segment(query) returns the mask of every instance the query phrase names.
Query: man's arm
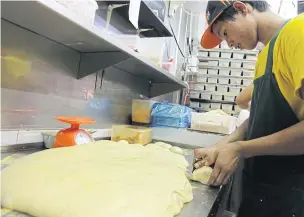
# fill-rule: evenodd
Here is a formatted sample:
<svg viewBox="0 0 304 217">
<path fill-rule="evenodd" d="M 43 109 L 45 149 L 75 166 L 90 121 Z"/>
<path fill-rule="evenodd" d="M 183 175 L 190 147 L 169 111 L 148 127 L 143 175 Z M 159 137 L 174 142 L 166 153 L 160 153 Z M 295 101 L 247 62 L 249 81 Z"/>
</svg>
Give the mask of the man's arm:
<svg viewBox="0 0 304 217">
<path fill-rule="evenodd" d="M 247 141 L 239 142 L 239 150 L 242 156 L 247 157 L 257 156 L 264 155 L 299 155 L 304 154 L 304 121 L 301 122 L 288 128 L 274 134 L 256 139 Z"/>
<path fill-rule="evenodd" d="M 236 100 L 236 104 L 242 108 L 243 109 L 248 109 L 249 107 L 249 103 L 251 100 L 252 96 L 252 92 L 254 88 L 254 86 L 255 85 L 251 84 L 248 86 L 243 90 L 242 91 L 237 97 Z"/>
</svg>

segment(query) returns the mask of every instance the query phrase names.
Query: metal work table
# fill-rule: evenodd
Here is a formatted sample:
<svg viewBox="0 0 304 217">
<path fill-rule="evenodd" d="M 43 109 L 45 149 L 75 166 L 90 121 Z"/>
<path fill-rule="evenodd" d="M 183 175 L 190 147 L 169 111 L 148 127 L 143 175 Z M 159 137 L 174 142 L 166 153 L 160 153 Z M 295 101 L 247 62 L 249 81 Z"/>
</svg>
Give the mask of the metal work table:
<svg viewBox="0 0 304 217">
<path fill-rule="evenodd" d="M 221 202 L 227 193 L 227 187 L 215 188 L 209 187 L 196 182 L 191 182 L 193 190 L 193 201 L 187 204 L 185 204 L 181 212 L 177 217 L 206 217 L 217 216 L 217 214 L 221 208 Z M 182 148 L 190 149 L 199 148 L 198 144 L 194 144 L 199 140 L 204 140 L 205 144 L 202 142 L 200 147 L 207 147 L 206 141 L 212 144 L 221 138 L 221 136 L 216 136 L 216 135 L 193 132 L 185 130 L 168 129 L 157 129 L 153 131 L 155 140 L 167 142 L 181 147 Z M 42 150 L 41 144 L 37 146 L 36 145 L 36 149 L 27 149 L 19 151 L 3 152 L 1 156 L 1 160 L 5 159 L 1 164 L 1 169 L 5 168 L 8 165 L 14 160 Z M 3 217 L 30 217 L 28 215 L 13 211 L 1 213 Z M 186 153 L 186 159 L 191 166 L 193 160 L 190 154 L 190 150 Z M 171 142 L 165 137 L 170 135 L 171 133 Z M 178 138 L 183 138 L 183 141 L 177 142 Z M 178 133 L 179 136 L 173 135 L 174 133 Z M 164 133 L 157 133 L 161 130 Z M 187 143 L 186 138 L 190 139 Z M 193 170 L 190 167 L 189 170 Z M 195 137 L 195 139 L 190 137 Z"/>
</svg>

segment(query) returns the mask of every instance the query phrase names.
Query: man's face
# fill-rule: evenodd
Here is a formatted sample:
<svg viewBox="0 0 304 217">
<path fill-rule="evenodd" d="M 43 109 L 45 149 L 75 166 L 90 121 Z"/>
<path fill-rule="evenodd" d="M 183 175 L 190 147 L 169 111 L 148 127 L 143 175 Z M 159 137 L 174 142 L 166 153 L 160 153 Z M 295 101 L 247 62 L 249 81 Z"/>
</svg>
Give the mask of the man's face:
<svg viewBox="0 0 304 217">
<path fill-rule="evenodd" d="M 258 42 L 257 31 L 257 24 L 249 12 L 245 15 L 240 13 L 238 13 L 234 16 L 235 20 L 220 21 L 215 23 L 212 27 L 213 33 L 223 40 L 226 41 L 229 46 L 232 47 L 243 49 L 247 49 L 251 50 L 255 48 Z"/>
</svg>

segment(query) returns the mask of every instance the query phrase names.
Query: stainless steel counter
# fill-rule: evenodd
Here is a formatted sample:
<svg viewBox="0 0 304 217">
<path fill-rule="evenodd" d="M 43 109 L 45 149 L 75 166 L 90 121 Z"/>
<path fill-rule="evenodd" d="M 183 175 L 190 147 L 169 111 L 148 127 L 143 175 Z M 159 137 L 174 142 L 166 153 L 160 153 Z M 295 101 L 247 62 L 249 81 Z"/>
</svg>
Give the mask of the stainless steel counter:
<svg viewBox="0 0 304 217">
<path fill-rule="evenodd" d="M 225 191 L 225 187 L 219 188 L 213 188 L 201 184 L 196 182 L 191 182 L 193 189 L 193 201 L 189 203 L 184 205 L 182 212 L 177 217 L 206 217 L 215 216 L 219 208 L 221 199 Z M 41 151 L 41 147 L 40 149 L 34 149 L 26 150 L 11 152 L 6 152 L 2 153 L 1 158 L 2 162 L 1 165 L 1 169 L 5 168 L 8 165 L 17 159 L 36 152 Z M 183 131 L 179 131 L 179 136 L 183 138 L 183 143 L 178 143 L 178 136 L 170 137 L 176 139 L 173 141 L 168 141 L 168 139 L 161 139 L 164 138 L 160 135 L 155 138 L 156 140 L 171 143 L 174 145 L 180 146 L 182 148 L 197 148 L 197 145 L 193 144 L 193 140 L 192 136 L 188 137 L 184 136 Z M 18 212 L 11 211 L 6 213 L 2 212 L 0 216 L 7 217 L 29 217 L 28 215 L 22 214 Z M 189 151 L 186 151 L 186 158 L 190 165 L 192 163 L 192 158 Z M 206 143 L 206 134 L 202 134 L 200 135 L 195 135 L 201 137 Z M 170 132 L 176 132 L 173 130 L 168 130 L 166 135 L 169 136 Z M 218 138 L 212 137 L 213 140 L 220 140 L 221 136 L 216 137 Z M 192 141 L 186 142 L 185 137 Z M 197 142 L 198 137 L 194 140 Z M 192 134 L 190 133 L 188 136 Z"/>
</svg>

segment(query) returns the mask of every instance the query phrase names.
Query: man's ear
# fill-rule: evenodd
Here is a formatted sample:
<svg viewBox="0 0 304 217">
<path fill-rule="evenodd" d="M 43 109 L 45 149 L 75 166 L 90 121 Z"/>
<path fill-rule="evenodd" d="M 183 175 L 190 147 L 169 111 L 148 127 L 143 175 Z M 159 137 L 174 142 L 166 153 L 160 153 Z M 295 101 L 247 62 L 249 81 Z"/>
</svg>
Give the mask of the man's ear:
<svg viewBox="0 0 304 217">
<path fill-rule="evenodd" d="M 248 8 L 246 4 L 242 2 L 238 1 L 235 1 L 233 4 L 233 6 L 237 12 L 243 14 L 243 15 L 247 15 L 248 11 Z"/>
</svg>

